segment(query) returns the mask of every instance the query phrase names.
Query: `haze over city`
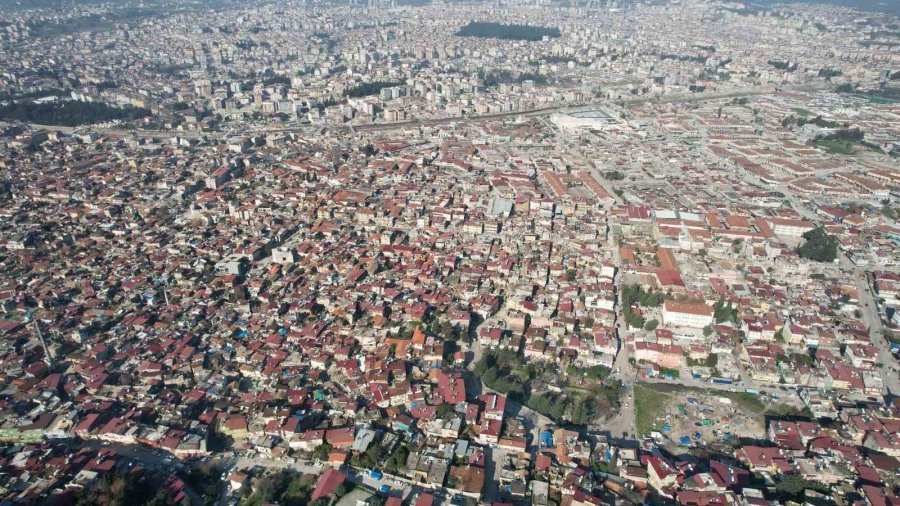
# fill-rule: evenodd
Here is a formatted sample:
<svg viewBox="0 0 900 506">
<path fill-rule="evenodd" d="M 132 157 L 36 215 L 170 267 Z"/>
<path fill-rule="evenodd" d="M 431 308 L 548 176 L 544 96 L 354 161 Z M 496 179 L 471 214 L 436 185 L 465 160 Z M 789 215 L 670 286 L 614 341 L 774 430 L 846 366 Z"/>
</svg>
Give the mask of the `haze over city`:
<svg viewBox="0 0 900 506">
<path fill-rule="evenodd" d="M 0 0 L 0 503 L 7 505 L 248 506 L 619 506 L 900 506 L 900 247 L 900 4 L 895 1 L 503 0 L 472 2 L 409 0 L 107 0 Z"/>
</svg>

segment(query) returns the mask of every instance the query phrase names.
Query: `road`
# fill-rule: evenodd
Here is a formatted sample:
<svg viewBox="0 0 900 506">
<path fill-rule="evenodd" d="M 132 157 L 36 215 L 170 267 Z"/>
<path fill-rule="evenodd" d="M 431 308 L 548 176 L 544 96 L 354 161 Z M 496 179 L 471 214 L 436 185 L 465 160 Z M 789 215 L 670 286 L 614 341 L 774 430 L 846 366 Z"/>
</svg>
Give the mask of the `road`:
<svg viewBox="0 0 900 506">
<path fill-rule="evenodd" d="M 399 129 L 414 126 L 433 126 L 443 124 L 473 122 L 502 119 L 521 116 L 528 117 L 546 116 L 557 112 L 597 106 L 608 105 L 609 100 L 598 100 L 576 104 L 567 104 L 520 111 L 462 117 L 415 120 L 401 122 L 365 125 L 336 125 L 335 128 L 346 128 L 354 131 L 378 131 Z M 112 127 L 101 127 L 93 128 L 89 126 L 71 127 L 31 124 L 20 122 L 0 122 L 0 126 L 16 124 L 25 124 L 34 129 L 52 130 L 70 134 L 76 132 L 95 132 L 115 136 L 123 136 L 133 132 L 137 135 L 157 137 L 179 137 L 193 139 L 207 137 L 213 138 L 225 136 L 223 132 L 135 130 L 129 130 Z M 766 87 L 753 87 L 719 92 L 701 93 L 692 93 L 688 95 L 666 95 L 655 97 L 637 97 L 622 101 L 627 105 L 637 105 L 655 103 L 683 103 L 744 97 L 772 93 L 773 89 Z M 318 125 L 305 125 L 280 128 L 255 128 L 249 126 L 241 131 L 241 135 L 300 132 L 323 128 Z M 803 89 L 802 85 L 793 89 Z"/>
<path fill-rule="evenodd" d="M 890 346 L 884 334 L 882 322 L 872 287 L 868 280 L 866 271 L 855 264 L 839 248 L 838 253 L 838 268 L 848 275 L 855 279 L 859 295 L 858 303 L 862 320 L 868 330 L 871 341 L 878 351 L 878 362 L 883 368 L 881 377 L 884 382 L 885 390 L 888 395 L 895 396 L 900 395 L 900 375 L 898 371 L 897 362 L 890 350 Z M 786 184 L 775 186 L 775 190 L 784 194 L 794 209 L 806 219 L 816 223 L 820 222 L 819 217 L 799 199 L 794 194 Z"/>
<path fill-rule="evenodd" d="M 624 339 L 619 338 L 620 348 L 613 365 L 613 370 L 620 372 L 614 376 L 622 381 L 624 393 L 620 399 L 620 406 L 617 412 L 603 424 L 607 429 L 612 437 L 626 439 L 634 434 L 636 430 L 634 406 L 634 384 L 636 380 L 636 373 L 632 372 L 632 367 L 628 361 L 629 355 L 624 343 Z M 619 331 L 617 326 L 617 335 Z"/>
<path fill-rule="evenodd" d="M 670 380 L 662 378 L 648 378 L 639 379 L 643 383 L 680 385 L 685 387 L 725 392 L 742 392 L 748 389 L 754 389 L 761 393 L 778 396 L 781 400 L 788 401 L 789 404 L 797 404 L 801 401 L 793 395 L 796 391 L 796 387 L 792 386 L 779 386 L 769 385 L 747 384 L 741 385 L 736 382 L 732 384 L 721 384 L 702 379 L 697 379 L 690 377 L 681 377 Z"/>
<path fill-rule="evenodd" d="M 533 117 L 546 116 L 554 113 L 600 106 L 609 105 L 608 99 L 574 104 L 570 104 L 526 110 L 492 114 L 422 120 L 413 120 L 401 122 L 353 126 L 353 131 L 377 131 L 398 129 L 415 126 L 434 126 L 442 124 L 473 122 L 503 119 L 513 117 Z M 731 91 L 704 93 L 696 93 L 688 95 L 676 95 L 645 98 L 635 98 L 622 101 L 627 105 L 637 105 L 655 103 L 683 103 L 745 97 L 770 93 L 775 90 L 769 88 L 757 88 Z"/>
<path fill-rule="evenodd" d="M 624 325 L 624 320 L 620 313 L 621 309 L 617 296 L 615 311 L 615 329 L 619 347 L 613 366 L 614 375 L 623 382 L 624 394 L 620 400 L 620 407 L 618 412 L 605 423 L 612 437 L 627 439 L 635 434 L 636 428 L 634 406 L 634 384 L 636 380 L 636 371 L 629 362 L 630 355 L 627 348 L 625 334 L 627 329 Z M 615 275 L 614 282 L 618 294 L 622 280 L 620 275 Z M 618 259 L 615 264 L 619 264 Z"/>
<path fill-rule="evenodd" d="M 181 460 L 168 453 L 137 445 L 129 445 L 112 443 L 108 444 L 98 440 L 87 440 L 74 444 L 78 448 L 87 448 L 95 450 L 112 450 L 117 454 L 122 456 L 139 462 L 149 469 L 162 471 L 166 473 L 170 473 L 169 468 L 174 465 L 182 463 Z M 203 502 L 200 496 L 189 484 L 185 483 L 183 491 L 190 498 L 191 504 L 201 505 Z"/>
<path fill-rule="evenodd" d="M 528 450 L 534 462 L 539 450 L 539 435 L 541 428 L 552 422 L 549 418 L 507 397 L 506 416 L 519 417 L 523 420 L 523 424 L 530 435 Z M 489 501 L 499 499 L 499 473 L 501 468 L 500 464 L 508 452 L 503 449 L 494 447 L 485 449 L 486 464 L 485 469 L 485 483 L 483 501 Z M 499 393 L 487 387 L 473 372 L 474 364 L 483 357 L 484 350 L 476 335 L 467 351 L 471 351 L 472 358 L 467 367 L 466 396 L 470 400 L 485 392 Z M 494 321 L 505 316 L 506 312 L 505 301 L 504 307 L 489 320 Z"/>
<path fill-rule="evenodd" d="M 613 365 L 613 370 L 619 372 L 614 376 L 623 382 L 624 390 L 619 411 L 603 424 L 613 437 L 636 437 L 634 390 L 635 385 L 638 381 L 639 368 L 634 366 L 629 362 L 630 354 L 626 345 L 626 338 L 627 330 L 620 312 L 621 308 L 617 302 L 615 327 L 620 348 Z M 729 385 L 714 383 L 708 380 L 697 379 L 690 376 L 681 377 L 673 379 L 651 378 L 639 379 L 644 383 L 679 385 L 699 389 L 727 392 L 741 391 L 750 388 L 769 395 L 774 395 L 788 404 L 802 406 L 795 389 L 770 385 L 758 385 L 745 375 L 741 367 L 740 374 L 743 385 L 733 384 Z M 618 288 L 622 281 L 619 275 L 615 280 Z"/>
<path fill-rule="evenodd" d="M 222 469 L 224 478 L 237 471 L 248 471 L 257 468 L 272 470 L 290 470 L 303 474 L 319 475 L 326 469 L 325 465 L 309 461 L 289 462 L 285 460 L 259 457 L 234 457 L 229 453 L 222 453 L 211 457 L 211 462 Z M 96 440 L 87 440 L 74 444 L 78 448 L 100 449 L 111 450 L 124 457 L 138 461 L 148 468 L 168 472 L 173 465 L 186 465 L 184 461 L 166 452 L 138 445 L 130 445 L 113 443 L 109 444 Z M 368 473 L 349 468 L 344 471 L 350 480 L 376 493 L 383 484 L 391 487 L 391 495 L 398 496 L 407 499 L 419 488 L 416 483 L 404 477 L 387 474 L 380 480 L 373 479 Z M 219 481 L 219 496 L 216 504 L 223 506 L 227 505 L 231 492 L 226 478 Z M 192 504 L 203 504 L 202 498 L 186 483 L 185 492 L 190 498 Z M 435 490 L 449 496 L 451 493 L 443 487 L 436 487 Z"/>
<path fill-rule="evenodd" d="M 643 96 L 629 99 L 622 101 L 627 105 L 640 105 L 662 103 L 686 103 L 710 100 L 717 100 L 731 98 L 739 98 L 757 95 L 772 93 L 776 91 L 773 87 L 748 87 L 734 90 L 727 90 L 721 91 L 666 95 L 650 97 Z"/>
<path fill-rule="evenodd" d="M 886 393 L 892 396 L 900 396 L 900 375 L 898 371 L 897 362 L 890 350 L 890 345 L 884 335 L 883 327 L 875 297 L 872 291 L 872 286 L 868 283 L 866 274 L 857 268 L 856 274 L 861 316 L 864 323 L 869 330 L 872 343 L 878 350 L 878 363 L 884 367 L 881 377 L 884 382 Z M 842 252 L 841 257 L 846 258 Z"/>
<path fill-rule="evenodd" d="M 300 461 L 293 463 L 284 460 L 259 457 L 240 457 L 233 459 L 226 457 L 215 457 L 214 460 L 221 461 L 231 461 L 233 469 L 240 470 L 252 469 L 255 467 L 260 467 L 272 469 L 287 469 L 295 471 L 302 474 L 319 474 L 325 469 L 324 465 L 314 463 L 310 461 Z"/>
<path fill-rule="evenodd" d="M 362 486 L 374 492 L 378 492 L 380 488 L 385 485 L 390 487 L 389 495 L 402 498 L 404 500 L 408 499 L 417 489 L 416 483 L 403 477 L 383 473 L 383 477 L 379 480 L 372 478 L 368 472 L 349 468 L 346 472 L 349 479 L 358 485 Z M 438 487 L 439 490 L 444 491 L 443 487 Z"/>
<path fill-rule="evenodd" d="M 519 417 L 523 420 L 523 424 L 530 435 L 528 450 L 534 462 L 539 449 L 539 435 L 541 428 L 553 422 L 550 419 L 511 399 L 507 399 L 506 410 L 506 416 Z M 483 500 L 488 501 L 499 499 L 499 475 L 502 461 L 507 453 L 504 449 L 493 447 L 485 450 L 486 463 L 485 468 L 485 483 Z M 480 388 L 470 388 L 471 381 L 466 381 L 467 397 L 472 399 L 485 392 L 497 393 L 479 381 Z M 473 352 L 476 347 L 480 350 L 475 355 L 480 357 L 482 353 L 480 344 L 476 342 L 472 344 Z M 475 377 L 474 373 L 470 371 L 471 376 Z"/>
</svg>

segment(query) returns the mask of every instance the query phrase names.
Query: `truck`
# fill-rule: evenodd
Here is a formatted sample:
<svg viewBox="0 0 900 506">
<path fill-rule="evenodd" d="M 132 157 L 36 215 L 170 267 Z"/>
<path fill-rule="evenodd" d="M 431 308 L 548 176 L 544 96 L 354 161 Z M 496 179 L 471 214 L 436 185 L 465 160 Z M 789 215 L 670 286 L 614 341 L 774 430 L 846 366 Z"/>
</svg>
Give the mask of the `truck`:
<svg viewBox="0 0 900 506">
<path fill-rule="evenodd" d="M 729 385 L 733 384 L 733 380 L 725 378 L 712 378 L 712 383 L 716 384 Z"/>
</svg>

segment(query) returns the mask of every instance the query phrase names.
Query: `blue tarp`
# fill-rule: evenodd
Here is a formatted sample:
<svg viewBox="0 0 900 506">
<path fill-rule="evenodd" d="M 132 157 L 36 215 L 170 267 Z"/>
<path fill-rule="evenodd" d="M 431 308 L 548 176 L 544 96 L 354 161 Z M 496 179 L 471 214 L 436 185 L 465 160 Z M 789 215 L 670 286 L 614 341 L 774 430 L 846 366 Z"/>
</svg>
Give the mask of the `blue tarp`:
<svg viewBox="0 0 900 506">
<path fill-rule="evenodd" d="M 662 426 L 662 430 L 665 432 L 670 432 L 672 429 L 671 425 L 667 424 L 666 424 Z"/>
<path fill-rule="evenodd" d="M 551 432 L 547 431 L 543 431 L 540 436 L 540 441 L 543 446 L 552 447 L 553 443 L 553 436 Z"/>
<path fill-rule="evenodd" d="M 679 441 L 681 445 L 687 446 L 691 444 L 691 442 L 690 438 L 686 436 L 682 436 Z"/>
</svg>

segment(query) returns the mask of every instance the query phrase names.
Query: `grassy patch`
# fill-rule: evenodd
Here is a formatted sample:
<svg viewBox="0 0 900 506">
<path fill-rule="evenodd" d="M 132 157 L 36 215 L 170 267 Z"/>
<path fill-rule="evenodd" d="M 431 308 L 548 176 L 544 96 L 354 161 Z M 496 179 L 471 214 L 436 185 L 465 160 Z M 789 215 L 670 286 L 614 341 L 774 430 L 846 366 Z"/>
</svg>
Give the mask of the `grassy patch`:
<svg viewBox="0 0 900 506">
<path fill-rule="evenodd" d="M 801 108 L 792 108 L 792 111 L 799 115 L 804 116 L 811 116 L 815 114 L 811 111 L 807 109 Z"/>
<path fill-rule="evenodd" d="M 824 150 L 830 154 L 852 155 L 854 143 L 850 141 L 840 140 L 817 140 L 812 143 L 815 146 Z"/>
<path fill-rule="evenodd" d="M 673 404 L 676 395 L 691 395 L 717 397 L 722 397 L 731 400 L 733 405 L 747 414 L 761 416 L 767 412 L 768 406 L 763 402 L 756 395 L 744 392 L 733 392 L 711 389 L 705 389 L 673 384 L 660 384 L 636 383 L 634 389 L 635 415 L 636 429 L 638 434 L 649 435 L 652 430 L 659 430 L 661 424 L 657 425 L 657 419 L 665 414 L 668 406 Z M 785 411 L 789 410 L 786 406 L 782 406 Z"/>
<path fill-rule="evenodd" d="M 900 336 L 896 336 L 890 333 L 886 332 L 884 333 L 885 339 L 887 339 L 889 343 L 896 344 L 900 345 Z"/>
<path fill-rule="evenodd" d="M 880 154 L 884 154 L 884 152 L 881 148 L 881 147 L 876 144 L 866 141 L 862 141 L 857 144 L 863 148 L 867 148 L 872 151 Z"/>
<path fill-rule="evenodd" d="M 584 377 L 593 380 L 601 381 L 607 378 L 610 373 L 610 369 L 599 365 L 586 368 L 579 368 L 573 365 L 569 365 L 567 368 L 567 374 L 577 377 Z"/>
<path fill-rule="evenodd" d="M 703 392 L 730 399 L 733 403 L 747 411 L 756 414 L 762 414 L 766 411 L 766 406 L 756 395 L 743 392 L 735 392 L 713 391 L 704 390 Z"/>
<path fill-rule="evenodd" d="M 570 377 L 566 378 L 538 362 L 528 362 L 520 354 L 507 350 L 488 350 L 474 366 L 474 372 L 487 387 L 502 393 L 558 423 L 569 422 L 576 425 L 585 425 L 602 415 L 616 411 L 619 405 L 620 386 L 618 382 L 607 385 L 600 380 L 610 373 L 607 368 L 570 369 Z M 533 385 L 561 381 L 566 381 L 568 395 L 549 391 L 533 390 Z"/>
<path fill-rule="evenodd" d="M 812 418 L 814 415 L 808 407 L 798 408 L 783 404 L 778 404 L 769 407 L 764 414 L 777 417 L 801 417 Z"/>
<path fill-rule="evenodd" d="M 637 433 L 643 435 L 649 435 L 651 431 L 658 429 L 656 422 L 657 418 L 665 414 L 667 405 L 673 400 L 671 395 L 656 385 L 641 383 L 636 383 L 634 386 L 635 420 Z"/>
<path fill-rule="evenodd" d="M 851 96 L 869 101 L 870 103 L 882 105 L 891 104 L 897 103 L 899 101 L 888 97 L 881 97 L 870 95 L 857 93 Z"/>
</svg>

